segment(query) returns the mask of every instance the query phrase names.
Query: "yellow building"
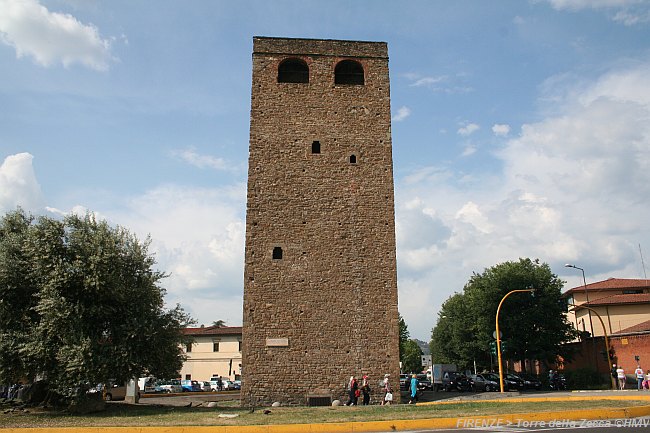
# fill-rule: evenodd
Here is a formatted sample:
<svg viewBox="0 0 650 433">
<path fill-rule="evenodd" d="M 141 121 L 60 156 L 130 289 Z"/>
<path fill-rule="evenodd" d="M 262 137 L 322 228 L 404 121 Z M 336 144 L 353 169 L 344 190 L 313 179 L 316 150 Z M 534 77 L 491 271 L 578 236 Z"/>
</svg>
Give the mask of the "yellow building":
<svg viewBox="0 0 650 433">
<path fill-rule="evenodd" d="M 242 350 L 242 327 L 201 327 L 199 328 L 187 328 L 183 329 L 184 334 L 192 338 L 193 342 L 184 347 L 184 353 L 187 357 L 180 374 L 181 378 L 202 381 L 207 381 L 214 376 L 220 376 L 225 379 L 238 380 L 241 376 Z"/>
<path fill-rule="evenodd" d="M 608 335 L 618 333 L 626 329 L 650 320 L 650 285 L 647 279 L 624 279 L 610 278 L 610 279 L 573 288 L 564 293 L 563 297 L 571 304 L 578 305 L 577 309 L 569 305 L 568 318 L 578 330 L 589 332 L 594 336 L 604 336 L 603 324 Z M 590 310 L 579 307 L 589 307 Z"/>
</svg>

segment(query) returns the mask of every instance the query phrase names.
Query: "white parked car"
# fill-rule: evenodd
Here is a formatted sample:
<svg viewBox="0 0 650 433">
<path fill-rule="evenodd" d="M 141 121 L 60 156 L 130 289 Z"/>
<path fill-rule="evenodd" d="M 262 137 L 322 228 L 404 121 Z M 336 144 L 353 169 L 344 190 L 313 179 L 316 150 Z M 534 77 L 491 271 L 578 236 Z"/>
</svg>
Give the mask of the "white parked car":
<svg viewBox="0 0 650 433">
<path fill-rule="evenodd" d="M 203 392 L 208 392 L 213 391 L 211 384 L 209 381 L 199 381 L 199 384 Z"/>
<path fill-rule="evenodd" d="M 221 389 L 226 390 L 231 390 L 235 389 L 235 386 L 233 382 L 227 379 L 222 379 L 223 388 Z"/>
<path fill-rule="evenodd" d="M 180 383 L 180 380 L 175 379 L 173 380 L 163 381 L 158 381 L 157 385 L 163 392 L 170 393 L 182 393 L 182 387 Z"/>
</svg>

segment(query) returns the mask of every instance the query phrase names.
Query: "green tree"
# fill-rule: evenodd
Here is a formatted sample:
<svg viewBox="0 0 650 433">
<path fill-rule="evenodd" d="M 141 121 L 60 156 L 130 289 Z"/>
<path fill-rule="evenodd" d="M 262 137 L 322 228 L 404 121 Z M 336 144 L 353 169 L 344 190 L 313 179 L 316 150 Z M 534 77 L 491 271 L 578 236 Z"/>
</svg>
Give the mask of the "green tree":
<svg viewBox="0 0 650 433">
<path fill-rule="evenodd" d="M 493 338 L 496 310 L 502 298 L 512 290 L 531 288 L 535 290 L 533 296 L 526 293 L 518 293 L 511 296 L 502 305 L 499 324 L 503 340 L 507 341 L 508 350 L 506 356 L 510 359 L 521 361 L 526 359 L 553 362 L 558 354 L 568 359 L 571 355 L 563 349 L 563 344 L 575 338 L 576 333 L 567 320 L 564 307 L 560 299 L 563 282 L 551 271 L 549 266 L 529 259 L 502 263 L 485 270 L 482 274 L 474 274 L 464 288 L 463 293 L 452 296 L 443 304 L 436 327 L 432 331 L 432 352 L 437 362 L 456 362 L 467 368 L 474 361 L 482 367 L 488 367 L 490 363 L 489 345 Z"/>
<path fill-rule="evenodd" d="M 223 320 L 216 320 L 218 321 L 214 321 L 212 324 L 213 327 L 221 328 L 226 326 L 226 322 Z"/>
<path fill-rule="evenodd" d="M 403 362 L 403 356 L 405 348 L 406 342 L 409 340 L 410 336 L 406 323 L 402 316 L 398 312 L 399 322 L 399 351 L 400 361 Z"/>
<path fill-rule="evenodd" d="M 6 214 L 0 221 L 0 382 L 10 383 L 22 378 L 33 379 L 40 376 L 47 381 L 51 390 L 68 397 L 80 396 L 84 387 L 113 379 L 121 382 L 147 373 L 161 377 L 176 377 L 184 359 L 179 345 L 185 342 L 181 330 L 194 321 L 178 305 L 171 309 L 164 309 L 164 290 L 158 285 L 166 275 L 153 269 L 156 260 L 148 253 L 149 239 L 142 243 L 124 228 L 114 228 L 90 215 L 83 217 L 69 216 L 61 221 L 46 217 L 35 218 L 19 210 Z"/>
<path fill-rule="evenodd" d="M 417 343 L 413 340 L 407 340 L 404 346 L 404 352 L 401 358 L 402 364 L 402 372 L 412 372 L 419 373 L 422 369 L 422 351 Z"/>
</svg>

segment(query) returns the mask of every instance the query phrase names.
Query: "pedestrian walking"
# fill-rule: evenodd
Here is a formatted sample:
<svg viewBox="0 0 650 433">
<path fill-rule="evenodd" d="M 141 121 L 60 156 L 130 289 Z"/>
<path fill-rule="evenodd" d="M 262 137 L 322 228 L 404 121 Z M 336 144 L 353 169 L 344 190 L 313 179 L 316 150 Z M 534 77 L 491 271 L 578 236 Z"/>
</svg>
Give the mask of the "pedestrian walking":
<svg viewBox="0 0 650 433">
<path fill-rule="evenodd" d="M 417 394 L 419 382 L 416 374 L 412 374 L 411 380 L 410 383 L 410 397 L 409 404 L 415 404 L 418 400 L 418 396 Z"/>
<path fill-rule="evenodd" d="M 363 395 L 363 405 L 369 405 L 370 399 L 370 395 L 371 389 L 369 385 L 369 377 L 365 374 L 362 378 L 361 390 Z"/>
<path fill-rule="evenodd" d="M 619 365 L 616 371 L 618 379 L 619 387 L 620 391 L 625 389 L 626 379 L 625 373 L 623 368 Z"/>
<path fill-rule="evenodd" d="M 637 380 L 637 390 L 640 391 L 642 390 L 643 383 L 645 376 L 644 372 L 640 366 L 641 365 L 637 365 L 637 367 L 635 370 L 635 376 Z"/>
<path fill-rule="evenodd" d="M 389 382 L 389 378 L 390 374 L 385 374 L 383 382 L 383 386 L 384 396 L 381 405 L 390 405 L 393 400 L 393 396 L 392 389 Z"/>
<path fill-rule="evenodd" d="M 611 374 L 615 382 L 615 389 L 619 390 L 619 383 L 617 371 L 617 366 L 616 364 L 612 364 Z"/>
<path fill-rule="evenodd" d="M 359 390 L 358 383 L 355 377 L 351 375 L 348 385 L 348 390 L 349 398 L 345 405 L 348 406 L 354 406 L 358 404 Z"/>
</svg>

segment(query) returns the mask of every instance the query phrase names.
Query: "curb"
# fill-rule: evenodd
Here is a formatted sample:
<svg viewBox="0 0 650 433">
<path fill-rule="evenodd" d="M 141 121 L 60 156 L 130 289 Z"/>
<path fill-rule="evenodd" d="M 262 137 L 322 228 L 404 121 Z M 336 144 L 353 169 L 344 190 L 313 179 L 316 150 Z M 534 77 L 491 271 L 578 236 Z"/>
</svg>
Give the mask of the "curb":
<svg viewBox="0 0 650 433">
<path fill-rule="evenodd" d="M 434 429 L 515 427 L 548 426 L 548 423 L 558 423 L 557 427 L 578 426 L 587 421 L 608 420 L 617 420 L 612 426 L 627 425 L 619 421 L 631 418 L 650 416 L 650 405 L 610 409 L 591 409 L 528 413 L 501 414 L 463 417 L 419 419 L 307 424 L 285 424 L 234 426 L 162 426 L 138 427 L 134 426 L 118 427 L 66 427 L 44 428 L 0 428 L 0 433 L 130 433 L 330 433 L 400 431 Z M 650 401 L 650 396 L 586 396 L 582 397 L 557 397 L 508 399 L 509 402 L 614 400 L 640 400 Z M 465 403 L 476 403 L 473 401 L 419 403 L 419 405 L 441 405 Z M 480 402 L 501 402 L 505 400 L 483 400 Z"/>
</svg>

